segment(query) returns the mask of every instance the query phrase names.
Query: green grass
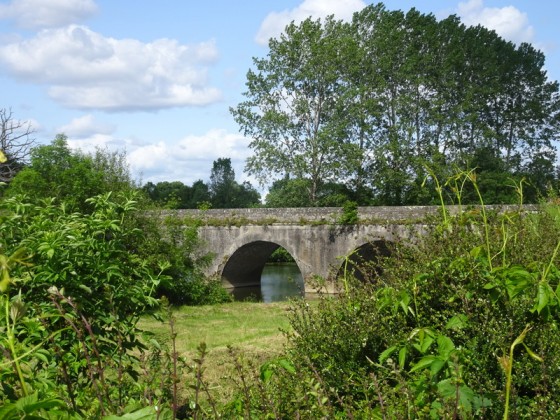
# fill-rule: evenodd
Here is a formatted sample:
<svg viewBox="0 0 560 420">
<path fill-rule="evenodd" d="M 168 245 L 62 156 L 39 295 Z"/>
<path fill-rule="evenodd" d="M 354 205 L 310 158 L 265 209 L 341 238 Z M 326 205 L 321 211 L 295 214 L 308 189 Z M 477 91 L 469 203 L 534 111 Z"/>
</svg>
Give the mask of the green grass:
<svg viewBox="0 0 560 420">
<path fill-rule="evenodd" d="M 286 341 L 282 330 L 290 329 L 286 313 L 290 302 L 268 303 L 234 302 L 225 304 L 175 308 L 172 313 L 175 320 L 176 346 L 179 356 L 184 357 L 190 366 L 197 357 L 197 348 L 203 341 L 209 351 L 204 363 L 204 376 L 217 400 L 226 401 L 231 397 L 231 379 L 234 366 L 234 358 L 228 350 L 228 346 L 234 347 L 236 353 L 256 369 L 264 362 L 280 354 Z M 171 335 L 169 323 L 157 321 L 152 316 L 145 316 L 139 323 L 139 327 L 153 333 L 159 342 L 171 348 Z M 188 387 L 190 378 L 185 378 L 181 386 L 184 399 L 190 391 Z"/>
<path fill-rule="evenodd" d="M 286 311 L 290 303 L 262 303 L 234 302 L 225 304 L 204 306 L 185 306 L 174 309 L 173 313 L 177 335 L 177 347 L 179 352 L 190 352 L 195 350 L 201 342 L 205 342 L 209 351 L 232 346 L 241 348 L 249 346 L 269 350 L 272 343 L 280 344 L 283 340 L 283 335 L 280 330 L 289 328 Z M 140 323 L 141 328 L 153 332 L 160 341 L 169 342 L 170 336 L 169 325 L 156 320 L 151 317 L 144 317 Z"/>
</svg>

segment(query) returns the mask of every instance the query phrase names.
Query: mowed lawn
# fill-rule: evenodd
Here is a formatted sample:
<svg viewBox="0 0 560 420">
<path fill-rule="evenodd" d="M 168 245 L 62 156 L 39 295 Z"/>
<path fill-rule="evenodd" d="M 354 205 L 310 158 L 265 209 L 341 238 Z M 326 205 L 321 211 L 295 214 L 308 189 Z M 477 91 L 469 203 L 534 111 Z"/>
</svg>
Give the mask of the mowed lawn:
<svg viewBox="0 0 560 420">
<path fill-rule="evenodd" d="M 172 312 L 175 324 L 176 346 L 179 356 L 184 357 L 188 365 L 193 365 L 197 356 L 197 349 L 203 341 L 206 345 L 208 353 L 204 362 L 204 377 L 215 394 L 215 398 L 222 401 L 227 400 L 231 395 L 231 378 L 234 367 L 234 360 L 238 360 L 256 372 L 262 363 L 280 354 L 286 341 L 283 331 L 289 329 L 287 314 L 289 302 L 270 303 L 235 302 L 226 304 L 175 308 Z M 171 349 L 171 332 L 169 322 L 161 322 L 150 316 L 144 316 L 140 322 L 140 327 L 153 333 L 158 341 Z M 188 386 L 192 385 L 193 377 L 185 372 L 181 383 L 182 393 L 187 399 Z M 233 348 L 233 354 L 228 350 L 228 346 Z"/>
</svg>

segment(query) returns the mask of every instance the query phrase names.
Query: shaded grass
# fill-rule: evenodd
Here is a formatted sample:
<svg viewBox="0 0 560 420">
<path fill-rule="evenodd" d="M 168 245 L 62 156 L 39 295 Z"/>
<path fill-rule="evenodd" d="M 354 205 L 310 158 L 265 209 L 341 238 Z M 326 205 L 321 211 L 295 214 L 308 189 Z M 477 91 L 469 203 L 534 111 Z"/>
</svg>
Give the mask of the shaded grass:
<svg viewBox="0 0 560 420">
<path fill-rule="evenodd" d="M 191 307 L 185 306 L 172 309 L 172 314 L 175 320 L 176 347 L 179 357 L 183 357 L 190 366 L 198 356 L 197 349 L 201 342 L 205 342 L 208 352 L 204 364 L 204 377 L 216 399 L 222 403 L 232 398 L 234 358 L 241 358 L 256 370 L 264 362 L 279 355 L 283 350 L 286 339 L 282 331 L 290 328 L 286 313 L 290 305 L 290 302 L 265 303 L 243 302 L 233 302 L 224 304 Z M 145 316 L 140 320 L 139 327 L 154 334 L 158 342 L 171 348 L 171 333 L 168 323 L 159 321 L 150 316 Z M 183 400 L 187 399 L 193 379 L 192 374 L 182 377 L 180 394 Z M 233 348 L 235 356 L 230 353 L 229 347 Z"/>
</svg>

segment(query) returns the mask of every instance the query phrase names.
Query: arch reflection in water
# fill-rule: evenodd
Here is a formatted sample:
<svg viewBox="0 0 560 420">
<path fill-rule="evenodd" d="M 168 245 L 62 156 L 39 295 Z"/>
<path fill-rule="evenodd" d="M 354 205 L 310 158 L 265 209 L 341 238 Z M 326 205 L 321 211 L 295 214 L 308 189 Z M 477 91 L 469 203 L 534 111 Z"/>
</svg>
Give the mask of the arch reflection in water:
<svg viewBox="0 0 560 420">
<path fill-rule="evenodd" d="M 244 300 L 248 299 L 260 301 L 267 303 L 287 300 L 294 297 L 303 297 L 305 293 L 303 279 L 300 271 L 295 263 L 267 263 L 264 267 L 261 277 L 260 286 L 238 288 L 233 291 L 234 298 L 237 300 Z"/>
</svg>

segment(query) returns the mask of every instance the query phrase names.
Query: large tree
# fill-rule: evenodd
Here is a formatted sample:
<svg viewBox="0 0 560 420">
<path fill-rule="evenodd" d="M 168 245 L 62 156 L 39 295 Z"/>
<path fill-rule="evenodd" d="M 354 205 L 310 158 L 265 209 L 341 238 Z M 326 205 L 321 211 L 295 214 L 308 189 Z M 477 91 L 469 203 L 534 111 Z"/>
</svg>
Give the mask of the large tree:
<svg viewBox="0 0 560 420">
<path fill-rule="evenodd" d="M 0 162 L 0 182 L 9 183 L 22 168 L 27 161 L 30 154 L 30 150 L 34 143 L 34 139 L 32 137 L 33 131 L 29 122 L 25 122 L 14 119 L 11 109 L 0 109 L 0 151 L 4 157 Z"/>
<path fill-rule="evenodd" d="M 270 39 L 267 59 L 254 58 L 255 71 L 250 70 L 247 75 L 247 100 L 230 110 L 244 134 L 252 139 L 250 146 L 255 154 L 248 159 L 246 169 L 249 174 L 253 174 L 261 181 L 269 181 L 271 174 L 280 178 L 291 177 L 309 180 L 307 193 L 311 203 L 317 202 L 317 194 L 321 183 L 340 179 L 346 176 L 353 166 L 352 160 L 356 152 L 341 133 L 341 108 L 344 102 L 340 93 L 343 86 L 340 71 L 343 67 L 343 57 L 338 52 L 345 47 L 344 41 L 348 35 L 345 31 L 347 27 L 329 17 L 323 24 L 318 20 L 307 19 L 299 25 L 290 24 L 279 40 Z"/>
<path fill-rule="evenodd" d="M 231 111 L 244 134 L 250 137 L 254 154 L 247 162 L 247 171 L 269 182 L 287 177 L 309 181 L 310 198 L 316 203 L 321 182 L 345 183 L 356 192 L 357 197 L 369 195 L 363 190 L 372 189 L 375 204 L 427 204 L 431 197 L 418 191 L 429 166 L 436 175 L 445 176 L 454 166 L 465 169 L 477 166 L 477 156 L 493 154 L 496 167 L 487 171 L 504 175 L 492 179 L 530 179 L 534 191 L 543 191 L 553 175 L 556 152 L 554 145 L 560 130 L 558 82 L 548 80 L 544 67 L 544 55 L 529 44 L 514 45 L 482 26 L 466 27 L 455 15 L 439 21 L 432 15 L 425 15 L 412 8 L 408 13 L 386 10 L 382 4 L 368 6 L 355 14 L 350 25 L 328 18 L 322 22 L 309 19 L 297 25 L 292 23 L 280 38 L 270 40 L 268 57 L 254 60 L 255 69 L 248 72 L 246 100 Z M 494 194 L 494 200 L 509 201 L 504 196 Z"/>
<path fill-rule="evenodd" d="M 244 208 L 258 205 L 260 201 L 260 194 L 253 188 L 249 182 L 245 182 L 240 185 L 235 179 L 235 172 L 231 165 L 231 158 L 219 158 L 213 162 L 213 166 L 211 171 L 209 187 L 210 199 L 212 207 L 217 208 Z"/>
</svg>

